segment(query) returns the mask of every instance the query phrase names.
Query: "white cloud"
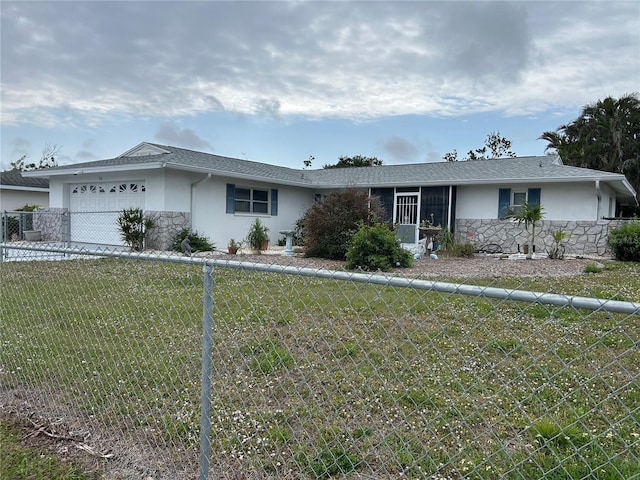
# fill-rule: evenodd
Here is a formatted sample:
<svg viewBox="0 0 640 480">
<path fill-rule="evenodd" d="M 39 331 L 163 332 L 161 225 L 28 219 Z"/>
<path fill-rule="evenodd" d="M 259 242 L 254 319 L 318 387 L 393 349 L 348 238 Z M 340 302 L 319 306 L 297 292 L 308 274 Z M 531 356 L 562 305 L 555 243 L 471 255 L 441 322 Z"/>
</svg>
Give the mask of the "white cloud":
<svg viewBox="0 0 640 480">
<path fill-rule="evenodd" d="M 33 124 L 50 127 L 59 124 L 96 126 L 112 115 L 179 117 L 224 110 L 276 119 L 292 115 L 362 119 L 401 114 L 456 115 L 499 110 L 511 115 L 537 112 L 566 105 L 577 106 L 607 95 L 617 95 L 636 90 L 640 61 L 640 12 L 635 2 L 121 2 L 4 2 L 0 5 L 2 16 L 2 123 L 7 124 Z"/>
</svg>

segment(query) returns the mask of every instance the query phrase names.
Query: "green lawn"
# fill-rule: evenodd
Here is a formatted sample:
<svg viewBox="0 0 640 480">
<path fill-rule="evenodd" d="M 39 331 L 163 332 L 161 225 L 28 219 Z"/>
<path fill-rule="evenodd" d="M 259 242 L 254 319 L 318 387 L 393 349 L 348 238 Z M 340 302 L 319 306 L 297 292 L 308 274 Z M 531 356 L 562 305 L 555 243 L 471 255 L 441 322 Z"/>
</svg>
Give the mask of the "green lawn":
<svg viewBox="0 0 640 480">
<path fill-rule="evenodd" d="M 637 479 L 640 466 L 639 316 L 587 311 L 305 277 L 214 268 L 214 334 L 212 408 L 212 467 L 219 472 L 258 472 L 274 478 L 321 478 L 355 472 L 383 477 L 434 478 L 568 478 Z M 155 448 L 167 448 L 174 453 L 163 460 L 178 468 L 184 451 L 197 453 L 198 441 L 202 290 L 202 267 L 123 260 L 91 260 L 70 262 L 0 263 L 1 350 L 2 382 L 7 386 L 43 390 L 99 426 Z M 486 278 L 473 283 L 640 302 L 640 270 L 637 264 L 608 263 L 602 272 L 557 279 Z"/>
</svg>

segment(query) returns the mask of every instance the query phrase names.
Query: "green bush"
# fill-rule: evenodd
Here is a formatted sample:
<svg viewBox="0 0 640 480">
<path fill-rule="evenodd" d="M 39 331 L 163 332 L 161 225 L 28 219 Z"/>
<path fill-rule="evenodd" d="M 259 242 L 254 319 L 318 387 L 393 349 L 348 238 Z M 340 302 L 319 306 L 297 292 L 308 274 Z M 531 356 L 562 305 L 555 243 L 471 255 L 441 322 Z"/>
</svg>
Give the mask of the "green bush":
<svg viewBox="0 0 640 480">
<path fill-rule="evenodd" d="M 185 228 L 179 232 L 174 241 L 173 246 L 173 250 L 177 251 L 181 251 L 181 242 L 188 236 L 192 251 L 197 251 L 201 252 L 206 251 L 212 251 L 214 248 L 214 244 L 206 237 L 202 236 L 196 232 L 191 232 L 189 229 Z"/>
<path fill-rule="evenodd" d="M 357 230 L 360 223 L 373 224 L 376 218 L 383 218 L 384 210 L 378 196 L 369 197 L 368 190 L 347 189 L 330 193 L 324 198 L 314 203 L 306 212 L 300 224 L 304 226 L 304 243 L 306 247 L 306 256 L 340 260 L 344 260 L 353 236 Z"/>
<path fill-rule="evenodd" d="M 445 230 L 441 237 L 438 238 L 441 242 L 437 251 L 438 255 L 446 257 L 461 257 L 470 258 L 475 254 L 476 248 L 474 244 L 470 242 L 456 242 L 453 235 L 449 230 Z"/>
<path fill-rule="evenodd" d="M 413 262 L 413 257 L 410 251 L 403 249 L 396 239 L 395 233 L 386 225 L 379 223 L 372 226 L 363 223 L 353 237 L 350 247 L 346 254 L 346 268 L 350 269 L 361 268 L 365 270 L 382 271 L 389 271 L 395 266 L 404 267 L 404 268 L 412 266 Z"/>
<path fill-rule="evenodd" d="M 152 218 L 145 216 L 141 208 L 131 208 L 129 209 L 123 209 L 118 218 L 118 228 L 122 239 L 135 251 L 142 251 L 144 247 L 144 241 L 148 231 L 154 227 L 155 223 Z"/>
<path fill-rule="evenodd" d="M 629 261 L 640 262 L 640 222 L 637 220 L 633 220 L 619 227 L 615 227 L 610 230 L 608 238 L 608 242 L 616 259 L 623 261 Z"/>
</svg>

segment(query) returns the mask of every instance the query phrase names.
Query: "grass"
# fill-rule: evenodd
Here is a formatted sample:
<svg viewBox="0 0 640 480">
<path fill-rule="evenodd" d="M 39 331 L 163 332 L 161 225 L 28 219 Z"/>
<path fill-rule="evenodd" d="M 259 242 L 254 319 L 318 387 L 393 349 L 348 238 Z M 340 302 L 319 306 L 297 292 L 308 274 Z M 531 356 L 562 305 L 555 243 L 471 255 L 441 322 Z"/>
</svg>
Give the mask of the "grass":
<svg viewBox="0 0 640 480">
<path fill-rule="evenodd" d="M 37 449 L 26 447 L 21 444 L 21 439 L 24 435 L 24 431 L 18 428 L 10 422 L 5 420 L 0 420 L 0 471 L 0 478 L 9 480 L 34 479 L 63 480 L 86 480 L 97 477 L 86 474 L 79 466 L 61 461 L 55 456 Z"/>
<path fill-rule="evenodd" d="M 212 464 L 222 471 L 260 472 L 274 478 L 325 478 L 360 472 L 386 477 L 505 479 L 552 478 L 633 478 L 640 469 L 640 389 L 639 316 L 625 315 L 363 284 L 219 268 L 215 269 L 212 389 Z M 73 262 L 0 263 L 2 323 L 0 327 L 0 362 L 6 387 L 35 389 L 63 399 L 97 428 L 114 429 L 124 437 L 177 451 L 198 452 L 202 267 L 115 260 L 92 260 Z M 475 278 L 475 284 L 617 298 L 640 302 L 639 265 L 608 262 L 601 272 L 559 279 Z"/>
</svg>

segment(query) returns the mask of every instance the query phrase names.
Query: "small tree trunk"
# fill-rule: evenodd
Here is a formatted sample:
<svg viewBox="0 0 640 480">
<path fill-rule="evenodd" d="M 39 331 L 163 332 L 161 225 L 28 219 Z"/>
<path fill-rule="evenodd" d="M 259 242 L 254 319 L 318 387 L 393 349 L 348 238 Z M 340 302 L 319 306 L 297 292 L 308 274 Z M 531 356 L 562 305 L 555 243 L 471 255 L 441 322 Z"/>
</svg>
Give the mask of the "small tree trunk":
<svg viewBox="0 0 640 480">
<path fill-rule="evenodd" d="M 526 259 L 531 260 L 533 257 L 533 253 L 535 237 L 535 223 L 533 223 L 532 227 L 532 231 L 531 235 L 529 239 L 529 245 L 528 252 L 526 258 Z"/>
</svg>

